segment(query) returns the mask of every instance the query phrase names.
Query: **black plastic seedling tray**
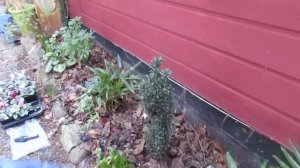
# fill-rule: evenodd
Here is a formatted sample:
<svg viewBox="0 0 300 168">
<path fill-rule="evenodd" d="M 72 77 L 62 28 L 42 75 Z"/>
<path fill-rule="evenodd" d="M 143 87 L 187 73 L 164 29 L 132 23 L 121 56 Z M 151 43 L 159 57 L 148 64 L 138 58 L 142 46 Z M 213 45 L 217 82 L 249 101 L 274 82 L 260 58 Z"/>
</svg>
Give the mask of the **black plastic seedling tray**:
<svg viewBox="0 0 300 168">
<path fill-rule="evenodd" d="M 25 97 L 25 103 L 31 103 L 34 109 L 27 114 L 26 116 L 18 118 L 18 119 L 11 118 L 3 121 L 0 121 L 1 124 L 3 129 L 6 129 L 15 126 L 23 124 L 26 120 L 31 119 L 37 117 L 42 114 L 42 110 L 41 108 L 39 99 L 37 95 L 32 95 L 34 96 Z"/>
</svg>

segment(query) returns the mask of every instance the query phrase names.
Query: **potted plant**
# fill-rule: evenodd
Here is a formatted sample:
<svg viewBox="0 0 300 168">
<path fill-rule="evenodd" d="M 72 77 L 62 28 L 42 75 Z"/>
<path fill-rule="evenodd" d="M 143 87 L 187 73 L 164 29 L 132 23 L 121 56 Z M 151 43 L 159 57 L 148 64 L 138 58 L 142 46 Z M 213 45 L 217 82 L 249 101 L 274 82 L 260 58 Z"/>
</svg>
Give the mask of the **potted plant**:
<svg viewBox="0 0 300 168">
<path fill-rule="evenodd" d="M 35 84 L 36 83 L 26 78 L 24 74 L 17 74 L 19 75 L 13 77 L 13 79 L 0 84 L 0 123 L 4 126 L 9 125 L 7 126 L 11 126 L 20 122 L 22 122 L 29 118 L 33 118 L 30 115 L 35 112 L 36 108 L 36 104 L 37 98 L 35 88 L 36 88 Z"/>
<path fill-rule="evenodd" d="M 9 5 L 11 6 L 8 8 L 9 14 L 10 12 L 15 22 L 18 26 L 20 29 L 21 33 L 26 34 L 26 33 L 35 32 L 37 29 L 37 25 L 35 11 L 35 6 L 32 4 L 23 4 L 20 2 L 16 0 L 9 0 L 11 1 Z"/>
</svg>

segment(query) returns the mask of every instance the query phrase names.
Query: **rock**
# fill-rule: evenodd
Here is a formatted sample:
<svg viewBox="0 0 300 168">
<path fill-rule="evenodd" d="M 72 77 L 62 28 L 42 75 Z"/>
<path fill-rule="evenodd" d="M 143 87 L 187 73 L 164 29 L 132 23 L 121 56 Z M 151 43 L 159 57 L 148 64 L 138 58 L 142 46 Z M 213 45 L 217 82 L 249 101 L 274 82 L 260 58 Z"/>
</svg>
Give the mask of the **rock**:
<svg viewBox="0 0 300 168">
<path fill-rule="evenodd" d="M 150 159 L 150 161 L 145 163 L 146 164 L 143 164 L 142 168 L 158 168 L 159 166 L 157 161 L 153 159 Z"/>
<path fill-rule="evenodd" d="M 33 46 L 28 52 L 28 56 L 32 62 L 39 64 L 41 61 L 45 52 L 42 48 L 41 46 L 36 44 L 36 45 Z"/>
<path fill-rule="evenodd" d="M 168 166 L 167 161 L 162 161 L 162 160 L 158 162 L 159 166 L 159 168 L 168 168 Z"/>
<path fill-rule="evenodd" d="M 24 35 L 26 36 L 22 36 L 20 39 L 20 41 L 23 46 L 28 53 L 32 47 L 36 44 L 36 40 L 34 36 L 32 35 Z"/>
<path fill-rule="evenodd" d="M 176 148 L 172 148 L 168 151 L 168 155 L 172 158 L 176 157 L 177 153 L 178 153 Z"/>
<path fill-rule="evenodd" d="M 171 167 L 174 168 L 172 167 L 176 168 L 174 167 L 179 168 L 183 168 L 184 166 L 184 165 L 180 157 L 178 158 L 174 158 L 172 161 Z"/>
<path fill-rule="evenodd" d="M 132 126 L 130 122 L 125 122 L 124 125 L 125 129 L 129 129 L 128 130 L 132 129 Z"/>
<path fill-rule="evenodd" d="M 61 117 L 58 121 L 58 123 L 61 125 L 69 123 L 68 122 L 65 117 Z"/>
<path fill-rule="evenodd" d="M 61 138 L 60 138 L 64 149 L 69 153 L 71 149 L 75 147 L 81 142 L 79 134 L 80 128 L 80 126 L 76 124 L 72 124 L 68 125 L 62 125 L 62 131 Z"/>
<path fill-rule="evenodd" d="M 37 83 L 40 85 L 44 85 L 44 82 L 47 81 L 47 77 L 48 78 L 44 68 L 38 68 L 37 71 Z"/>
<path fill-rule="evenodd" d="M 57 119 L 57 120 L 61 118 L 62 117 L 64 117 L 67 113 L 61 102 L 62 101 L 55 101 L 52 108 L 53 117 Z"/>
<path fill-rule="evenodd" d="M 81 147 L 75 147 L 74 150 L 73 148 L 69 154 L 69 157 L 70 161 L 74 164 L 78 164 L 80 162 L 88 155 L 88 151 L 80 148 Z"/>
</svg>

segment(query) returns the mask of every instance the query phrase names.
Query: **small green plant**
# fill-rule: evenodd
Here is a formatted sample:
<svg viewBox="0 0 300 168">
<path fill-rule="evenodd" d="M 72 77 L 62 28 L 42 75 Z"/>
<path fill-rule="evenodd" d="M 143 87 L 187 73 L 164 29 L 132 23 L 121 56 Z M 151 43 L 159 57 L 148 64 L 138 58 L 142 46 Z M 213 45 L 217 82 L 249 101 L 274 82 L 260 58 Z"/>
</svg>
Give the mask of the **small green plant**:
<svg viewBox="0 0 300 168">
<path fill-rule="evenodd" d="M 50 84 L 48 85 L 46 84 L 44 88 L 47 95 L 51 97 L 56 95 L 58 92 L 58 88 L 57 90 L 56 86 Z"/>
<path fill-rule="evenodd" d="M 141 95 L 145 109 L 146 113 L 149 118 L 149 123 L 145 124 L 144 129 L 144 136 L 147 146 L 153 155 L 160 155 L 166 151 L 172 133 L 171 110 L 172 101 L 171 92 L 171 85 L 168 79 L 170 75 L 170 70 L 165 70 L 161 71 L 160 68 L 162 62 L 162 58 L 155 57 L 152 62 L 152 69 L 149 74 L 146 78 L 141 86 Z"/>
<path fill-rule="evenodd" d="M 289 167 L 296 168 L 300 168 L 300 152 L 299 147 L 295 145 L 295 144 L 291 142 L 291 147 L 292 153 L 290 153 L 283 147 L 281 147 L 281 151 L 282 151 L 287 161 L 287 162 L 282 161 L 279 157 L 275 156 L 273 156 L 281 168 L 291 168 Z"/>
<path fill-rule="evenodd" d="M 89 130 L 90 127 L 92 123 L 97 123 L 95 122 L 99 121 L 100 118 L 99 113 L 95 112 L 90 112 L 88 116 L 87 121 L 84 125 L 83 123 L 83 130 Z"/>
<path fill-rule="evenodd" d="M 97 156 L 97 160 L 95 168 L 134 168 L 134 165 L 131 163 L 129 161 L 127 157 L 119 151 L 115 150 L 117 149 L 109 148 L 109 155 L 105 157 L 102 158 L 101 153 L 101 149 L 99 148 L 97 148 L 95 152 L 96 156 Z"/>
<path fill-rule="evenodd" d="M 114 64 L 110 63 L 105 60 L 105 69 L 97 68 L 90 68 L 94 75 L 86 84 L 83 89 L 83 93 L 80 99 L 78 111 L 82 111 L 89 112 L 94 108 L 99 107 L 105 108 L 103 109 L 110 111 L 115 111 L 119 104 L 119 100 L 128 93 L 134 93 L 138 88 L 137 82 L 140 79 L 130 73 L 139 65 L 137 64 L 130 69 L 125 69 Z"/>
<path fill-rule="evenodd" d="M 43 58 L 46 63 L 46 71 L 47 73 L 53 70 L 53 71 L 61 73 L 67 68 L 76 64 L 79 63 L 80 67 L 82 61 L 86 61 L 89 57 L 91 46 L 92 38 L 93 40 L 92 32 L 89 32 L 86 30 L 81 29 L 81 24 L 80 19 L 81 18 L 77 17 L 71 20 L 70 20 L 67 27 L 61 27 L 60 31 L 56 31 L 52 36 L 46 43 L 47 47 L 46 48 L 47 53 L 45 54 Z"/>
<path fill-rule="evenodd" d="M 226 151 L 226 159 L 227 167 L 230 168 L 237 168 L 237 164 L 228 151 L 227 153 Z"/>
</svg>

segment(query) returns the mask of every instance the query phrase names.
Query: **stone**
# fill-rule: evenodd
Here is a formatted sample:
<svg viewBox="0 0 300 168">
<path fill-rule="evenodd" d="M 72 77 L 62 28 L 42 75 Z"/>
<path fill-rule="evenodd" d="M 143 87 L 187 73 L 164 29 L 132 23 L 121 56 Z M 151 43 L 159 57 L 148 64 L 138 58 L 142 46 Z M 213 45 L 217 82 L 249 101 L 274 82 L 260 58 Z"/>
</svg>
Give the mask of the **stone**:
<svg viewBox="0 0 300 168">
<path fill-rule="evenodd" d="M 22 45 L 25 49 L 28 53 L 32 47 L 36 44 L 36 40 L 34 36 L 32 35 L 24 35 L 26 36 L 22 36 L 20 39 L 20 41 Z"/>
<path fill-rule="evenodd" d="M 87 150 L 81 149 L 81 148 L 77 146 L 78 147 L 73 148 L 69 154 L 69 158 L 70 160 L 73 164 L 77 164 L 81 162 L 89 153 Z"/>
<path fill-rule="evenodd" d="M 79 134 L 80 128 L 80 126 L 76 124 L 72 124 L 68 125 L 62 125 L 62 133 L 60 138 L 61 140 L 62 145 L 65 151 L 69 153 L 71 150 L 71 149 L 75 147 L 81 142 Z"/>
<path fill-rule="evenodd" d="M 177 152 L 178 153 L 176 148 L 172 148 L 170 149 L 169 149 L 168 153 L 169 157 L 173 158 L 177 156 Z"/>
<path fill-rule="evenodd" d="M 40 85 L 44 85 L 44 82 L 48 80 L 47 79 L 48 77 L 46 71 L 45 73 L 45 68 L 41 67 L 39 69 L 38 67 L 36 74 L 37 72 L 36 76 L 37 74 L 37 83 Z"/>
<path fill-rule="evenodd" d="M 33 46 L 28 52 L 28 57 L 30 58 L 31 62 L 37 63 L 38 64 L 40 63 L 42 59 L 45 54 L 45 52 L 40 45 L 37 44 Z"/>
<path fill-rule="evenodd" d="M 58 123 L 61 125 L 69 123 L 68 122 L 65 117 L 61 117 L 58 121 Z"/>
<path fill-rule="evenodd" d="M 52 108 L 53 117 L 58 120 L 59 119 L 62 117 L 64 117 L 67 113 L 61 102 L 62 101 L 55 101 Z"/>
<path fill-rule="evenodd" d="M 174 168 L 172 167 L 180 168 L 184 168 L 184 163 L 182 161 L 181 157 L 177 157 L 179 158 L 174 158 L 172 161 L 171 167 Z"/>
</svg>

